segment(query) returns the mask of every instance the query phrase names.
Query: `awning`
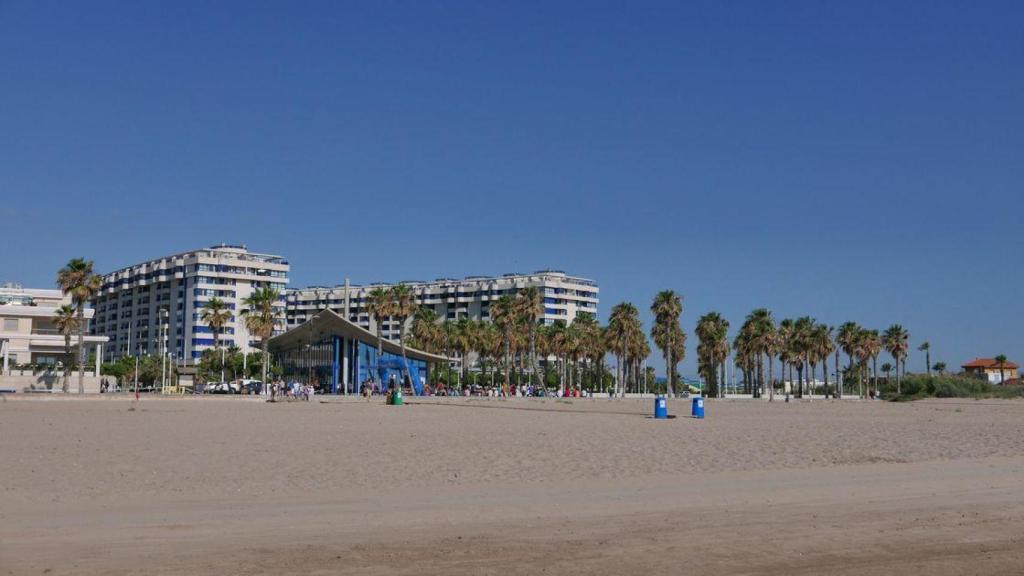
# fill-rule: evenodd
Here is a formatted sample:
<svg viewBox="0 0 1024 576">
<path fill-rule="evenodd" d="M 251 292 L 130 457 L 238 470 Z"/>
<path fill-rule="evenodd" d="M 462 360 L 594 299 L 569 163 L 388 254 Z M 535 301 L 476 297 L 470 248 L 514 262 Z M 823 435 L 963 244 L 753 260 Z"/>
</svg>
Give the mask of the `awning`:
<svg viewBox="0 0 1024 576">
<path fill-rule="evenodd" d="M 270 352 L 277 353 L 300 348 L 311 342 L 317 342 L 327 336 L 339 336 L 360 341 L 372 346 L 377 347 L 377 338 L 375 334 L 348 320 L 331 310 L 324 309 L 304 323 L 270 339 L 268 345 Z M 406 346 L 406 356 L 411 359 L 432 362 L 447 362 L 451 360 L 447 357 L 411 348 Z M 401 345 L 385 338 L 382 343 L 383 351 L 401 356 Z"/>
</svg>

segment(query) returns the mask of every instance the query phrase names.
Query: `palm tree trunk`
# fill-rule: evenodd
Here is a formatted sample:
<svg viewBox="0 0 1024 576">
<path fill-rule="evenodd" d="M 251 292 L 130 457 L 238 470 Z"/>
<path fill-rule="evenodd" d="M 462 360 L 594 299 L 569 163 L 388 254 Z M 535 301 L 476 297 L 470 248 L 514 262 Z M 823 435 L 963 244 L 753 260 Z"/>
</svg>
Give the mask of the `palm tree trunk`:
<svg viewBox="0 0 1024 576">
<path fill-rule="evenodd" d="M 823 377 L 824 386 L 826 397 L 829 393 L 828 385 L 829 386 L 827 370 L 828 370 L 828 364 L 827 357 L 822 361 Z"/>
<path fill-rule="evenodd" d="M 863 371 L 865 370 L 858 370 L 858 384 L 859 394 L 862 400 L 865 396 L 864 382 Z M 862 361 L 860 365 L 866 369 Z"/>
<path fill-rule="evenodd" d="M 807 391 L 809 399 L 813 399 L 813 381 L 815 377 L 817 363 L 808 363 L 807 382 Z"/>
<path fill-rule="evenodd" d="M 377 361 L 378 365 L 380 364 L 382 357 L 383 353 L 382 338 L 382 333 L 380 323 L 378 322 L 376 331 L 377 333 L 378 350 Z"/>
<path fill-rule="evenodd" d="M 622 358 L 620 355 L 616 355 L 616 373 L 615 394 L 618 398 L 618 396 L 624 395 L 623 370 L 622 362 Z"/>
<path fill-rule="evenodd" d="M 672 367 L 671 358 L 671 346 L 667 351 L 665 356 L 666 364 L 666 372 L 667 384 L 666 391 L 668 396 L 673 397 Z"/>
<path fill-rule="evenodd" d="M 511 360 L 510 339 L 507 333 L 505 336 L 505 378 L 502 387 L 502 392 L 507 392 L 510 381 Z"/>
<path fill-rule="evenodd" d="M 774 398 L 774 373 L 773 369 L 774 359 L 770 353 L 768 356 L 768 384 L 769 402 L 773 402 Z"/>
<path fill-rule="evenodd" d="M 843 392 L 843 383 L 840 371 L 839 364 L 839 351 L 838 348 L 835 352 L 835 359 L 836 381 L 837 398 L 842 398 Z"/>
<path fill-rule="evenodd" d="M 79 366 L 78 385 L 78 394 L 84 394 L 84 367 L 87 360 L 86 353 L 86 349 L 84 345 L 84 332 L 85 328 L 84 307 L 84 302 L 78 305 L 77 313 L 79 322 L 78 323 Z"/>
<path fill-rule="evenodd" d="M 265 337 L 261 339 L 261 346 L 263 359 L 262 366 L 262 381 L 264 386 L 270 386 L 271 396 L 271 401 L 276 401 L 276 386 L 271 386 L 268 381 L 269 361 L 269 352 L 268 348 L 269 338 Z"/>
<path fill-rule="evenodd" d="M 533 374 L 539 374 L 539 365 L 536 350 L 536 340 L 537 322 L 535 318 L 531 323 L 530 332 L 530 341 L 531 369 Z M 531 376 L 531 385 L 532 383 L 532 374 Z M 546 382 L 542 384 L 546 386 Z"/>
<path fill-rule="evenodd" d="M 803 376 L 804 370 L 804 364 L 801 362 L 797 367 L 798 391 L 797 398 L 803 399 L 804 389 L 804 380 Z"/>
<path fill-rule="evenodd" d="M 403 373 L 403 378 L 409 378 L 411 387 L 415 391 L 415 387 L 412 382 L 410 373 L 408 369 L 408 363 L 406 351 L 405 332 L 405 322 L 403 318 L 400 327 L 400 336 L 399 334 L 401 350 L 403 361 L 403 365 L 402 369 Z"/>
<path fill-rule="evenodd" d="M 65 395 L 69 390 L 69 384 L 73 362 L 73 356 L 71 350 L 71 335 L 65 331 L 65 358 L 64 360 L 65 364 L 62 385 L 62 391 Z"/>
<path fill-rule="evenodd" d="M 753 375 L 753 398 L 761 398 L 763 394 L 764 378 L 763 356 L 759 353 L 755 358 L 752 365 Z"/>
<path fill-rule="evenodd" d="M 805 375 L 806 387 L 805 392 L 807 395 L 809 400 L 813 400 L 813 385 L 814 373 L 816 368 L 815 364 L 811 363 L 808 355 L 805 364 Z"/>
<path fill-rule="evenodd" d="M 794 364 L 789 362 L 789 382 L 790 392 L 795 396 L 796 396 L 794 388 L 794 381 L 793 376 Z"/>
<path fill-rule="evenodd" d="M 896 358 L 897 386 L 897 394 L 900 395 L 901 393 L 901 380 L 902 380 L 900 372 L 900 359 L 898 355 Z"/>
<path fill-rule="evenodd" d="M 878 387 L 877 378 L 877 355 L 872 357 L 872 380 L 873 388 L 877 396 Z"/>
<path fill-rule="evenodd" d="M 224 382 L 224 369 L 225 367 L 224 358 L 221 352 L 220 342 L 220 338 L 219 329 L 214 329 L 215 345 L 215 356 L 219 359 L 220 363 L 220 382 Z"/>
</svg>

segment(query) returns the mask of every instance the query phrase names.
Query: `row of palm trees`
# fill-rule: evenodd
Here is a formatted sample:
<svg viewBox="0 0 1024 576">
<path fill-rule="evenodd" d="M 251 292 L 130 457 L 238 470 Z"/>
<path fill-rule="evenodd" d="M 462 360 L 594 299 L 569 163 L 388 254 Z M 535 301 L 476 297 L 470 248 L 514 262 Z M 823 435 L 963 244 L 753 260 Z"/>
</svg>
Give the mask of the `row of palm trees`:
<svg viewBox="0 0 1024 576">
<path fill-rule="evenodd" d="M 615 390 L 621 394 L 629 388 L 639 389 L 642 363 L 652 353 L 636 306 L 626 301 L 612 308 L 607 326 L 601 326 L 593 314 L 579 313 L 570 324 L 558 320 L 548 325 L 539 323 L 544 311 L 543 296 L 537 287 L 526 287 L 515 296 L 505 295 L 490 305 L 490 322 L 463 318 L 452 321 L 439 318 L 431 308 L 418 308 L 413 315 L 411 334 L 415 347 L 431 352 L 462 356 L 462 380 L 466 381 L 474 357 L 485 378 L 500 366 L 504 370 L 503 386 L 510 384 L 513 367 L 528 375 L 528 384 L 535 384 L 535 376 L 541 376 L 538 358 L 545 358 L 544 375 L 556 372 L 559 390 L 582 388 L 583 376 L 590 375 L 595 388 L 601 388 L 604 376 L 604 357 L 610 353 L 616 357 Z M 656 319 L 650 335 L 665 356 L 670 392 L 678 380 L 675 367 L 685 358 L 686 335 L 681 326 L 682 298 L 670 290 L 657 295 L 650 308 Z"/>
<path fill-rule="evenodd" d="M 725 365 L 732 349 L 735 355 L 735 365 L 743 372 L 746 391 L 756 397 L 767 389 L 770 401 L 774 395 L 774 361 L 778 359 L 783 380 L 788 369 L 790 383 L 796 371 L 795 393 L 798 398 L 809 392 L 816 370 L 820 366 L 825 389 L 840 396 L 845 392 L 841 379 L 829 388 L 828 363 L 834 354 L 835 375 L 840 375 L 840 352 L 845 353 L 848 359 L 847 374 L 857 374 L 859 395 L 864 396 L 869 361 L 871 368 L 871 380 L 877 389 L 877 360 L 883 349 L 891 355 L 895 363 L 897 393 L 900 393 L 902 377 L 906 372 L 905 361 L 909 348 L 909 333 L 902 325 L 894 324 L 883 332 L 864 328 L 854 322 L 846 322 L 835 329 L 808 316 L 776 322 L 771 312 L 763 307 L 751 312 L 745 319 L 733 341 L 728 340 L 729 322 L 716 312 L 707 313 L 698 320 L 696 332 L 700 342 L 698 346 L 698 370 L 709 386 L 709 394 L 716 395 L 725 379 Z M 930 346 L 926 341 L 919 349 L 928 353 Z M 887 372 L 893 368 L 887 364 L 882 369 Z M 765 384 L 765 365 L 769 383 Z"/>
<path fill-rule="evenodd" d="M 500 365 L 504 371 L 503 385 L 509 385 L 514 364 L 529 375 L 530 385 L 540 373 L 539 357 L 553 358 L 560 388 L 579 387 L 581 374 L 592 369 L 596 382 L 603 382 L 604 358 L 609 353 L 616 357 L 616 390 L 623 394 L 631 383 L 638 388 L 642 363 L 652 352 L 636 306 L 626 301 L 613 306 L 607 326 L 601 326 L 592 314 L 580 313 L 572 323 L 540 324 L 544 311 L 544 296 L 537 287 L 525 287 L 516 296 L 504 295 L 490 305 L 490 322 L 462 318 L 455 321 L 438 318 L 434 310 L 418 306 L 412 286 L 401 284 L 388 288 L 376 288 L 369 294 L 367 308 L 375 321 L 379 356 L 383 354 L 382 327 L 385 319 L 398 324 L 402 356 L 405 361 L 408 319 L 412 319 L 410 336 L 415 346 L 429 352 L 461 355 L 464 380 L 474 356 L 485 375 Z M 773 398 L 775 359 L 779 361 L 781 375 L 796 373 L 796 396 L 803 396 L 809 389 L 818 366 L 828 390 L 828 361 L 834 356 L 835 374 L 840 374 L 840 351 L 848 357 L 847 372 L 858 376 L 858 394 L 864 396 L 869 361 L 871 377 L 877 388 L 877 360 L 883 349 L 889 353 L 895 362 L 896 386 L 899 393 L 909 346 L 909 333 L 896 323 L 881 333 L 848 321 L 835 329 L 808 316 L 776 322 L 770 311 L 762 307 L 748 314 L 731 344 L 728 338 L 730 323 L 717 312 L 708 312 L 697 321 L 698 371 L 708 385 L 708 394 L 715 395 L 725 380 L 725 367 L 731 352 L 735 352 L 735 365 L 743 371 L 748 391 L 756 396 L 766 389 Z M 84 341 L 84 309 L 89 300 L 99 292 L 102 282 L 91 261 L 75 257 L 58 272 L 57 284 L 72 303 L 59 308 L 53 321 L 65 338 L 66 364 L 63 390 L 67 391 L 72 363 L 71 337 L 76 331 L 80 343 Z M 655 320 L 649 335 L 666 359 L 667 391 L 674 394 L 678 383 L 677 366 L 685 357 L 687 337 L 680 322 L 683 311 L 682 297 L 669 289 L 656 294 L 650 308 Z M 243 300 L 242 316 L 249 332 L 261 342 L 263 382 L 267 382 L 269 363 L 268 342 L 280 320 L 279 291 L 269 286 L 258 288 Z M 229 304 L 215 297 L 206 304 L 200 318 L 210 326 L 219 357 L 223 333 L 233 317 Z M 79 393 L 84 391 L 85 348 L 79 345 Z M 926 353 L 929 374 L 931 370 L 929 342 L 917 348 Z M 835 393 L 844 394 L 842 382 L 835 382 Z M 888 374 L 894 367 L 885 362 L 881 369 Z"/>
<path fill-rule="evenodd" d="M 567 339 L 550 334 L 546 327 L 538 325 L 544 311 L 543 295 L 537 287 L 526 287 L 515 296 L 504 295 L 490 305 L 490 322 L 463 318 L 453 321 L 440 318 L 432 308 L 419 307 L 413 299 L 407 312 L 411 312 L 412 321 L 411 334 L 415 346 L 426 351 L 451 356 L 455 353 L 462 357 L 462 381 L 468 377 L 471 357 L 475 356 L 485 374 L 500 363 L 504 371 L 503 387 L 510 383 L 513 364 L 518 364 L 521 372 L 526 372 L 524 364 L 529 363 L 530 384 L 539 372 L 538 348 L 544 356 L 556 349 L 565 351 Z M 371 291 L 370 312 L 374 316 L 372 304 L 374 300 Z M 392 290 L 402 288 L 398 284 Z M 400 340 L 404 340 L 404 334 L 400 334 Z"/>
</svg>

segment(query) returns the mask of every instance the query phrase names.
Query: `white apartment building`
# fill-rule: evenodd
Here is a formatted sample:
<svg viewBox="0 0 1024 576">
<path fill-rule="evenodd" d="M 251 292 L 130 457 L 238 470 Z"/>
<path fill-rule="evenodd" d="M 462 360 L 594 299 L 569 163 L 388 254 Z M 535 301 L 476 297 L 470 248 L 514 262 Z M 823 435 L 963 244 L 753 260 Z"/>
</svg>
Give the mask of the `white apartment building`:
<svg viewBox="0 0 1024 576">
<path fill-rule="evenodd" d="M 65 338 L 57 329 L 54 323 L 55 313 L 60 306 L 71 303 L 71 299 L 56 289 L 26 289 L 17 284 L 7 283 L 0 285 L 0 354 L 2 358 L 3 375 L 9 375 L 16 366 L 47 366 L 54 367 L 67 361 L 65 350 Z M 96 351 L 96 365 L 94 369 L 98 370 L 99 359 L 103 354 L 103 345 L 108 339 L 102 336 L 86 335 L 83 341 L 88 352 Z M 87 324 L 94 314 L 94 310 L 86 308 L 84 314 Z M 78 350 L 77 332 L 71 337 L 72 350 Z"/>
<path fill-rule="evenodd" d="M 580 313 L 597 314 L 599 288 L 594 280 L 568 275 L 562 271 L 542 270 L 529 274 L 506 274 L 498 277 L 470 276 L 462 279 L 440 278 L 432 282 L 420 281 L 405 281 L 415 292 L 417 301 L 420 306 L 433 308 L 439 317 L 454 320 L 465 318 L 490 320 L 490 303 L 505 295 L 516 295 L 520 289 L 530 286 L 538 287 L 544 296 L 545 312 L 543 318 L 544 324 L 553 324 L 557 319 L 569 324 Z M 359 286 L 349 285 L 347 281 L 344 285 L 332 287 L 312 287 L 288 290 L 286 298 L 286 315 L 288 328 L 301 325 L 318 311 L 327 308 L 371 331 L 376 331 L 376 323 L 372 322 L 366 307 L 368 293 L 375 288 L 392 286 L 379 283 Z M 381 333 L 389 339 L 396 339 L 400 333 L 398 323 L 389 324 L 386 320 Z"/>
<path fill-rule="evenodd" d="M 102 289 L 92 303 L 96 313 L 91 333 L 108 337 L 111 345 L 107 347 L 104 360 L 109 362 L 126 355 L 159 355 L 161 351 L 161 325 L 166 324 L 166 350 L 175 361 L 187 364 L 195 363 L 203 351 L 214 347 L 214 334 L 201 317 L 205 303 L 215 297 L 224 300 L 234 312 L 221 337 L 222 346 L 236 346 L 246 353 L 259 349 L 259 342 L 248 334 L 241 314 L 243 300 L 261 287 L 270 286 L 284 293 L 290 269 L 289 262 L 280 256 L 252 253 L 245 246 L 219 245 L 164 257 L 120 269 L 105 276 Z M 285 331 L 284 314 L 275 333 Z"/>
</svg>

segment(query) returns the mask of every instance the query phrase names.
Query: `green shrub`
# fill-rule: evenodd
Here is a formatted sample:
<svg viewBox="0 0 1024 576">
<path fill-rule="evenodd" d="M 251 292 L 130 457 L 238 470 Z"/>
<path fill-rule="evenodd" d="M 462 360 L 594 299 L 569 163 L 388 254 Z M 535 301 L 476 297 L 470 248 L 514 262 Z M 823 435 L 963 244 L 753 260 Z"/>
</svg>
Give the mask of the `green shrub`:
<svg viewBox="0 0 1024 576">
<path fill-rule="evenodd" d="M 931 397 L 942 398 L 1009 398 L 1024 397 L 1024 386 L 1010 386 L 994 385 L 983 379 L 974 376 L 962 375 L 937 375 L 929 377 L 921 374 L 909 374 L 902 381 L 899 394 L 896 393 L 896 377 L 880 383 L 879 387 L 883 398 L 894 400 L 908 400 Z"/>
</svg>

